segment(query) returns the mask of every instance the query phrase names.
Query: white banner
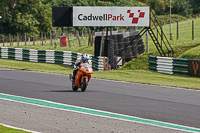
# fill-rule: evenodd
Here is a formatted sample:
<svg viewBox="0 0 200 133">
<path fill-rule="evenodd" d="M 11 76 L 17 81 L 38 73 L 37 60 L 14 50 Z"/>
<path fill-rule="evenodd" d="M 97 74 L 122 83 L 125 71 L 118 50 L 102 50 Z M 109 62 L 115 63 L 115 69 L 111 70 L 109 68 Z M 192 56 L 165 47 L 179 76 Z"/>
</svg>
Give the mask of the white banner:
<svg viewBox="0 0 200 133">
<path fill-rule="evenodd" d="M 150 8 L 148 7 L 94 7 L 80 6 L 77 6 L 73 7 L 73 26 L 149 26 L 149 21 L 150 17 L 149 16 L 150 12 Z"/>
</svg>

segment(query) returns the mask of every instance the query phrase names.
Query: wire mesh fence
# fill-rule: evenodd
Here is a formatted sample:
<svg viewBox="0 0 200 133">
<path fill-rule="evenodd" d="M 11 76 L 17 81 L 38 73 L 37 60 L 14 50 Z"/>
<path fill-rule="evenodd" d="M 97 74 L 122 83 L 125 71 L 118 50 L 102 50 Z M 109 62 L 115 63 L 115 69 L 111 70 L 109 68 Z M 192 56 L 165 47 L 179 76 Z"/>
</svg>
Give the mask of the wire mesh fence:
<svg viewBox="0 0 200 133">
<path fill-rule="evenodd" d="M 172 40 L 191 40 L 200 39 L 200 19 L 194 19 L 196 20 L 191 20 L 179 22 L 173 23 L 170 25 L 171 24 L 167 24 L 164 22 L 160 22 L 160 25 L 162 25 L 162 29 L 166 36 L 170 39 L 170 32 L 172 36 Z"/>
<path fill-rule="evenodd" d="M 56 47 L 61 46 L 60 37 L 66 36 L 67 41 L 69 47 L 71 45 L 72 47 L 78 44 L 79 46 L 88 44 L 85 42 L 88 40 L 89 36 L 92 38 L 91 40 L 95 40 L 94 39 L 94 35 L 92 33 L 90 36 L 89 33 L 82 31 L 81 32 L 77 31 L 50 31 L 47 33 L 43 33 L 37 34 L 33 33 L 29 34 L 26 33 L 22 34 L 13 34 L 15 35 L 7 34 L 1 34 L 0 37 L 0 46 L 18 46 L 39 45 L 44 46 L 42 45 L 47 45 Z"/>
</svg>

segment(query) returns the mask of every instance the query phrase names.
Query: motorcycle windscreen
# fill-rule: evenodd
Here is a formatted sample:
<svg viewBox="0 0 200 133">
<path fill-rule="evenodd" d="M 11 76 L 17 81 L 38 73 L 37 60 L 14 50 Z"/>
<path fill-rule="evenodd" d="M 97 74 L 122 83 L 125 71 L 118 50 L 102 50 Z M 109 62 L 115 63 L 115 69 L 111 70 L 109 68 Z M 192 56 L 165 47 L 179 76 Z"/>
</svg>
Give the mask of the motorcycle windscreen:
<svg viewBox="0 0 200 133">
<path fill-rule="evenodd" d="M 82 66 L 89 69 L 91 68 L 89 64 L 87 63 L 81 63 Z"/>
<path fill-rule="evenodd" d="M 86 73 L 90 72 L 88 73 L 93 73 L 92 67 L 87 63 L 82 63 L 81 65 L 84 67 L 82 68 Z"/>
</svg>

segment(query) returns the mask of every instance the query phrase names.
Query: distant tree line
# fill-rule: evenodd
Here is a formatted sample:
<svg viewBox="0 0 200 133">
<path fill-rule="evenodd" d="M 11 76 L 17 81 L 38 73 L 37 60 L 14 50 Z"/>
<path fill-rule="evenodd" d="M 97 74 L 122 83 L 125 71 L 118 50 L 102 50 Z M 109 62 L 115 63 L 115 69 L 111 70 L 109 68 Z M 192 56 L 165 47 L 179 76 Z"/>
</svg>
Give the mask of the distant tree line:
<svg viewBox="0 0 200 133">
<path fill-rule="evenodd" d="M 10 34 L 22 33 L 20 34 L 27 33 L 32 33 L 49 32 L 52 28 L 52 12 L 51 10 L 53 6 L 150 6 L 154 11 L 157 15 L 165 15 L 169 14 L 170 0 L 1 0 L 0 5 L 0 16 L 3 16 L 0 20 L 0 34 L 4 33 L 5 34 L 12 33 Z M 177 14 L 188 17 L 192 15 L 192 14 L 196 14 L 200 13 L 200 0 L 172 0 L 172 13 Z M 86 27 L 76 27 L 80 30 L 86 30 Z M 73 30 L 73 27 L 70 27 L 69 30 Z"/>
</svg>

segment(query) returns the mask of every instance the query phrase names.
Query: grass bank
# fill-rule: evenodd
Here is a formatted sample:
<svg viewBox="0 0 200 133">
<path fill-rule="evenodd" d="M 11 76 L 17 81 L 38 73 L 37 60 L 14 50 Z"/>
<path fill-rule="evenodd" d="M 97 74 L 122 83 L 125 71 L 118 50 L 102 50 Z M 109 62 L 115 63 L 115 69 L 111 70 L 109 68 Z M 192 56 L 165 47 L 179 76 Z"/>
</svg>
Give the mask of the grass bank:
<svg viewBox="0 0 200 133">
<path fill-rule="evenodd" d="M 29 133 L 24 131 L 23 131 L 15 129 L 5 127 L 5 126 L 0 125 L 0 133 Z"/>
</svg>

